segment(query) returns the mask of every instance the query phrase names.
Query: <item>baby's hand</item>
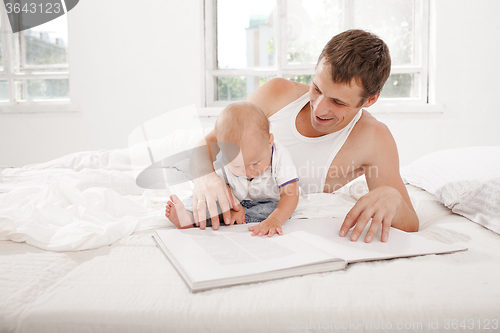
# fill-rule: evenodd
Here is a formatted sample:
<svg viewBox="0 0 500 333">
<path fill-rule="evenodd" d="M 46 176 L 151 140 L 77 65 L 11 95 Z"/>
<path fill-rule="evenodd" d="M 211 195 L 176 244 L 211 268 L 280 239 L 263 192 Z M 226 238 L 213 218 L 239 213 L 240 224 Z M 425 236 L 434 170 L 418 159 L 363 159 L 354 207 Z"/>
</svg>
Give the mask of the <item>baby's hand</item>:
<svg viewBox="0 0 500 333">
<path fill-rule="evenodd" d="M 245 224 L 245 209 L 241 206 L 240 206 L 238 211 L 230 210 L 230 225 L 237 224 Z M 240 204 L 238 203 L 237 203 L 238 205 Z"/>
<path fill-rule="evenodd" d="M 282 224 L 281 222 L 274 218 L 268 218 L 259 224 L 255 226 L 249 226 L 248 229 L 254 232 L 250 235 L 254 236 L 257 235 L 262 236 L 268 234 L 269 237 L 271 237 L 276 233 L 280 234 L 278 235 L 283 235 L 282 228 L 281 229 Z"/>
</svg>

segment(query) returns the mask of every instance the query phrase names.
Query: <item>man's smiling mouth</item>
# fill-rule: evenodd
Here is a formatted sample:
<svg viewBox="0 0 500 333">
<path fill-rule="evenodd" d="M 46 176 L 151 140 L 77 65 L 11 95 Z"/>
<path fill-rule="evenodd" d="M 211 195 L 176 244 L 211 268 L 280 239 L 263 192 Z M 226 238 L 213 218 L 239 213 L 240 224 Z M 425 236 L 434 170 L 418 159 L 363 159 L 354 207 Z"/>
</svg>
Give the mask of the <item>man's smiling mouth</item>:
<svg viewBox="0 0 500 333">
<path fill-rule="evenodd" d="M 328 121 L 334 119 L 332 118 L 325 118 L 318 116 L 315 117 L 321 121 Z"/>
</svg>

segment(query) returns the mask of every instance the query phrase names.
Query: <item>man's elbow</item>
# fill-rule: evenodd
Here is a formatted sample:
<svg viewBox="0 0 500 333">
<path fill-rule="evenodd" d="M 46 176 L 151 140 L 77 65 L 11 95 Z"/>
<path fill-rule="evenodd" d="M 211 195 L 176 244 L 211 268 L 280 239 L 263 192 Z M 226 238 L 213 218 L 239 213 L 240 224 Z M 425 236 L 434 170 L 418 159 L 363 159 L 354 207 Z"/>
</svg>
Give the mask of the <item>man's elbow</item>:
<svg viewBox="0 0 500 333">
<path fill-rule="evenodd" d="M 413 221 L 407 225 L 407 230 L 404 231 L 408 232 L 418 232 L 419 230 L 419 222 L 418 218 L 415 213 L 415 217 Z"/>
<path fill-rule="evenodd" d="M 417 224 L 412 226 L 407 232 L 418 232 L 419 230 L 418 222 Z"/>
</svg>

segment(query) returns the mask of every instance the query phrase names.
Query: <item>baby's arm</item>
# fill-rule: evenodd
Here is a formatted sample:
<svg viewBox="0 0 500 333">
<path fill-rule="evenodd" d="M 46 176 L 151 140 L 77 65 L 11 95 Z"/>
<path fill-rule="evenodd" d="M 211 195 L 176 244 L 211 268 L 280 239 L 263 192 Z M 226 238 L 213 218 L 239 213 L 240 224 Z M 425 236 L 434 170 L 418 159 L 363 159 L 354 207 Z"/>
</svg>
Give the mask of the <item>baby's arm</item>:
<svg viewBox="0 0 500 333">
<path fill-rule="evenodd" d="M 298 181 L 294 181 L 280 188 L 280 199 L 276 208 L 269 216 L 268 218 L 257 225 L 248 227 L 250 231 L 253 231 L 252 236 L 257 235 L 262 236 L 268 234 L 270 238 L 276 233 L 282 235 L 283 233 L 281 228 L 284 223 L 288 220 L 295 210 L 299 199 L 299 190 Z"/>
</svg>

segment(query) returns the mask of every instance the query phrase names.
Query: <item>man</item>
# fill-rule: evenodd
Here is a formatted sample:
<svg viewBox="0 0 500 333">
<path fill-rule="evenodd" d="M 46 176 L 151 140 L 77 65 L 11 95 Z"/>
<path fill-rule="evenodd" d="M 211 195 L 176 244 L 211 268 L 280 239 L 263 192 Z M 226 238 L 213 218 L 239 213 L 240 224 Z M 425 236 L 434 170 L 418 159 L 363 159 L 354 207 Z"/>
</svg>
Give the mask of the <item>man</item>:
<svg viewBox="0 0 500 333">
<path fill-rule="evenodd" d="M 299 172 L 299 184 L 305 192 L 319 192 L 331 193 L 364 173 L 370 192 L 360 198 L 347 215 L 338 234 L 343 237 L 354 227 L 350 239 L 356 242 L 366 226 L 368 230 L 364 242 L 371 242 L 380 227 L 382 241 L 387 242 L 390 226 L 406 231 L 418 231 L 419 222 L 399 172 L 399 161 L 396 144 L 388 128 L 361 108 L 372 106 L 378 99 L 383 86 L 389 76 L 391 63 L 388 47 L 380 38 L 361 30 L 348 30 L 334 37 L 327 44 L 320 55 L 311 86 L 279 78 L 271 80 L 255 91 L 247 100 L 261 108 L 269 118 L 275 138 L 289 150 Z M 205 220 L 206 208 L 210 213 L 214 230 L 219 227 L 216 202 L 218 200 L 226 224 L 242 223 L 242 210 L 226 186 L 213 172 L 209 157 L 216 152 L 212 151 L 203 155 L 194 156 L 191 161 L 196 175 L 193 200 L 195 222 Z M 206 144 L 214 150 L 215 135 L 211 132 L 206 138 Z M 206 228 L 202 221 L 200 228 Z"/>
</svg>

